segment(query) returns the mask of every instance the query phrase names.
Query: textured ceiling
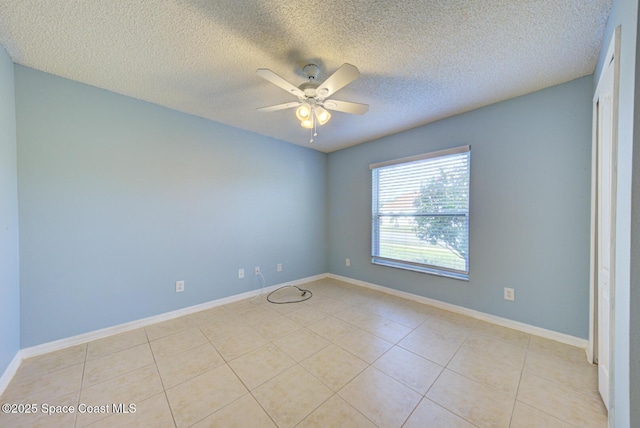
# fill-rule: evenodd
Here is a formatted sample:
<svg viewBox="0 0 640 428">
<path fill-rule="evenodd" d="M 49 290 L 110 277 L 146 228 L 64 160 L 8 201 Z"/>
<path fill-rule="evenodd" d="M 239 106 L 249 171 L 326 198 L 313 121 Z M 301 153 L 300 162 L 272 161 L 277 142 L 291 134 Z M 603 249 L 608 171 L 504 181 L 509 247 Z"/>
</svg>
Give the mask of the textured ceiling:
<svg viewBox="0 0 640 428">
<path fill-rule="evenodd" d="M 0 0 L 0 41 L 15 63 L 303 146 L 329 152 L 411 128 L 466 111 L 587 75 L 594 71 L 611 0 L 327 0 L 316 2 L 285 0 L 39 0 Z M 256 68 L 269 68 L 297 86 L 305 80 L 301 67 L 313 61 L 322 69 L 317 81 L 322 81 L 345 62 L 358 66 L 362 76 L 336 94 L 335 99 L 370 104 L 369 113 L 359 116 L 336 112 L 329 123 L 318 128 L 318 137 L 309 145 L 309 131 L 300 127 L 292 109 L 263 114 L 255 108 L 297 100 L 292 95 L 255 75 Z"/>
</svg>

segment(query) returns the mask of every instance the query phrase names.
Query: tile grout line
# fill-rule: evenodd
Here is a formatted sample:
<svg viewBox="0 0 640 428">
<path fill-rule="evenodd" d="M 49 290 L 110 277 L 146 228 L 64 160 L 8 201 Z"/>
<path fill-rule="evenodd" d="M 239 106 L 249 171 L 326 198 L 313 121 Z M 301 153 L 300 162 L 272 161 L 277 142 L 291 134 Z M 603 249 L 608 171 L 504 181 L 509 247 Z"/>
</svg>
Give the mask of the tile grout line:
<svg viewBox="0 0 640 428">
<path fill-rule="evenodd" d="M 293 367 L 297 366 L 299 367 L 331 391 L 331 395 L 330 395 L 317 406 L 314 408 L 299 421 L 294 425 L 297 426 L 305 420 L 317 410 L 321 407 L 332 398 L 336 396 L 343 400 L 338 393 L 340 391 L 335 391 L 324 382 L 306 369 L 306 368 L 301 365 L 301 362 L 306 360 L 319 353 L 323 351 L 327 347 L 323 347 L 322 349 L 318 350 L 312 354 L 300 361 L 296 361 L 294 365 L 287 370 Z M 354 355 L 348 351 L 336 344 L 328 338 L 324 337 L 323 339 L 328 341 L 330 345 L 336 346 L 352 355 L 359 360 L 362 361 L 360 358 Z M 336 314 L 327 314 L 326 312 L 320 311 L 327 315 L 327 316 L 316 322 L 320 322 L 328 317 L 331 317 L 341 321 L 348 322 L 337 318 L 334 315 Z M 307 330 L 313 334 L 317 334 L 303 325 L 299 323 L 294 320 L 291 320 L 298 324 L 301 328 Z M 370 419 L 361 413 L 358 409 L 354 408 L 351 404 L 347 402 L 347 404 L 364 417 L 368 420 Z M 254 398 L 267 414 L 268 416 L 268 413 L 253 394 L 253 393 L 250 389 L 249 391 Z M 367 367 L 354 376 L 354 378 L 368 368 L 373 365 L 366 362 Z M 280 338 L 271 341 L 270 343 L 278 349 L 280 349 L 274 341 Z M 279 375 L 277 375 L 265 381 L 261 386 L 273 379 Z M 283 314 L 280 315 L 284 315 L 287 319 L 292 319 Z M 362 330 L 358 326 L 353 326 L 360 330 Z M 292 332 L 288 334 L 292 334 L 296 332 Z M 340 389 L 344 388 L 345 384 Z M 253 389 L 256 389 L 260 386 L 258 386 Z M 281 351 L 284 352 L 286 355 L 286 351 Z M 272 417 L 269 415 L 270 419 Z M 314 323 L 309 324 L 313 325 Z M 283 337 L 288 335 L 284 335 Z M 352 378 L 350 381 L 354 379 Z"/>
<path fill-rule="evenodd" d="M 377 426 L 377 425 L 350 403 L 339 395 L 339 392 L 347 386 L 354 379 L 370 367 L 372 367 L 372 365 L 345 350 L 338 345 L 326 339 L 330 342 L 330 344 L 344 350 L 359 360 L 364 362 L 368 366 L 362 370 L 352 377 L 348 382 L 343 385 L 336 391 L 335 391 L 328 385 L 308 370 L 303 366 L 302 367 L 301 362 L 306 360 L 317 354 L 323 350 L 324 348 L 320 350 L 308 357 L 301 361 L 296 364 L 302 369 L 325 386 L 331 391 L 331 395 L 325 400 L 305 416 L 302 420 L 297 423 L 294 427 L 297 426 L 305 420 L 312 414 L 321 407 L 333 397 L 337 397 L 342 400 L 348 405 L 368 420 L 373 424 Z"/>
<path fill-rule="evenodd" d="M 249 351 L 232 359 L 228 360 L 220 353 L 210 339 L 201 329 L 199 325 L 197 325 L 201 332 L 205 337 L 209 343 L 223 359 L 224 363 L 231 371 L 234 375 L 245 388 L 247 390 L 247 394 L 251 396 L 254 401 L 262 408 L 264 412 L 275 425 L 279 426 L 254 395 L 252 391 L 233 368 L 229 363 L 234 360 L 239 358 L 265 346 L 271 345 L 277 348 L 275 349 L 280 349 L 272 340 L 267 343 Z M 194 424 L 199 422 L 207 418 L 234 403 L 246 395 L 245 394 L 204 417 L 198 421 L 197 420 Z M 269 379 L 256 387 L 255 389 L 269 381 L 280 374 L 280 373 Z M 247 325 L 253 329 L 253 326 L 247 323 Z M 293 366 L 300 364 L 296 362 Z M 255 297 L 251 301 L 253 304 Z M 292 332 L 288 334 L 295 333 Z"/>
<path fill-rule="evenodd" d="M 83 364 L 83 368 L 80 385 L 80 388 L 78 392 L 78 397 L 76 403 L 76 409 L 78 408 L 82 395 L 83 386 L 85 373 L 86 369 L 86 365 L 88 358 L 88 350 L 89 346 L 87 342 L 85 345 L 85 354 Z M 78 414 L 79 413 L 75 412 L 74 419 L 74 427 L 78 426 L 77 425 Z"/>
<path fill-rule="evenodd" d="M 526 364 L 527 359 L 529 355 L 529 345 L 531 338 L 530 334 L 527 341 L 527 345 L 525 348 L 525 356 L 522 362 L 519 375 L 518 382 L 518 386 L 517 386 L 510 418 L 509 422 L 509 426 L 511 426 L 515 412 L 515 408 L 518 401 L 518 397 L 522 380 L 522 377 L 524 373 L 524 368 Z"/>
<path fill-rule="evenodd" d="M 162 392 L 164 396 L 165 400 L 173 421 L 174 427 L 177 427 L 177 423 L 175 419 L 175 416 L 167 395 L 167 390 L 165 386 L 164 381 L 160 373 L 157 363 L 156 356 L 151 346 L 151 342 L 148 333 L 145 327 L 144 329 L 145 336 L 147 339 L 147 344 L 150 348 L 153 360 L 156 367 L 156 370 L 162 386 L 163 391 Z"/>
</svg>

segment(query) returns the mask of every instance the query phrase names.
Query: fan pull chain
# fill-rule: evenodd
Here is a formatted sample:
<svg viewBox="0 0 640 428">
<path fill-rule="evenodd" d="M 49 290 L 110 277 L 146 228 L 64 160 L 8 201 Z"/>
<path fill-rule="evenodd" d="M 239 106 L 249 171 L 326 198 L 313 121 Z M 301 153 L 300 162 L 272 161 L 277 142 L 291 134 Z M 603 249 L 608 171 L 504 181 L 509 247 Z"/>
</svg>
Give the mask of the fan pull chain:
<svg viewBox="0 0 640 428">
<path fill-rule="evenodd" d="M 313 126 L 312 130 L 309 131 L 312 132 L 312 136 L 310 138 L 309 142 L 313 144 L 314 138 L 312 138 L 317 136 L 317 123 L 314 116 L 313 118 L 312 118 L 313 122 Z"/>
</svg>

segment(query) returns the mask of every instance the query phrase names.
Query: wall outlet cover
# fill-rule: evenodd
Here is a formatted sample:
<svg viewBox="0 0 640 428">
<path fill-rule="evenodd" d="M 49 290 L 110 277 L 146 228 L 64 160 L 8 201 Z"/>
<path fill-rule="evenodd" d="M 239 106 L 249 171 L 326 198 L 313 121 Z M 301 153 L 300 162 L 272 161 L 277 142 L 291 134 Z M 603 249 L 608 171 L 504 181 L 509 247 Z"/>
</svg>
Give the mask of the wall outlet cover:
<svg viewBox="0 0 640 428">
<path fill-rule="evenodd" d="M 514 301 L 515 299 L 515 292 L 513 288 L 506 288 L 505 286 L 504 291 L 504 299 L 510 301 Z"/>
</svg>

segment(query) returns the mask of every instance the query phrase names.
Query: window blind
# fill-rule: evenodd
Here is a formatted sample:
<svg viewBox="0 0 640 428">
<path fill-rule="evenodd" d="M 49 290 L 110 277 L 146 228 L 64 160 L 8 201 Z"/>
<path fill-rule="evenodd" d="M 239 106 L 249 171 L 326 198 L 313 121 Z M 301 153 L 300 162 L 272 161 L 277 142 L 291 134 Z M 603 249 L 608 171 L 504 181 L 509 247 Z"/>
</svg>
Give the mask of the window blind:
<svg viewBox="0 0 640 428">
<path fill-rule="evenodd" d="M 372 262 L 378 264 L 468 279 L 469 267 L 468 241 L 469 233 L 469 193 L 470 147 L 464 146 L 440 152 L 435 152 L 408 158 L 371 165 L 372 173 Z"/>
</svg>

